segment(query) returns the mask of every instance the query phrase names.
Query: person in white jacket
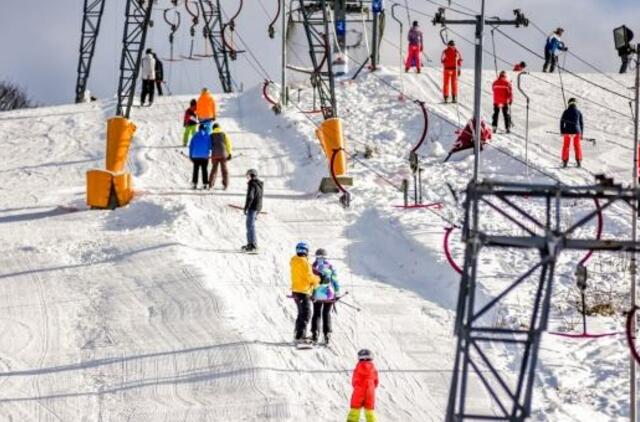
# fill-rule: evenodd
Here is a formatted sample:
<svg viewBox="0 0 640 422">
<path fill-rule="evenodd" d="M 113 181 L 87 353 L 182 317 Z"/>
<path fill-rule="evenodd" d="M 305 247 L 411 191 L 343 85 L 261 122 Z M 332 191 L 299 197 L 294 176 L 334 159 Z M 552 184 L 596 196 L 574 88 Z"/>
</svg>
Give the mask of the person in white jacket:
<svg viewBox="0 0 640 422">
<path fill-rule="evenodd" d="M 141 100 L 141 106 L 144 106 L 148 95 L 149 97 L 149 106 L 152 105 L 154 98 L 154 86 L 156 78 L 155 69 L 156 61 L 150 48 L 146 50 L 145 55 L 142 59 L 141 68 L 142 85 Z"/>
</svg>

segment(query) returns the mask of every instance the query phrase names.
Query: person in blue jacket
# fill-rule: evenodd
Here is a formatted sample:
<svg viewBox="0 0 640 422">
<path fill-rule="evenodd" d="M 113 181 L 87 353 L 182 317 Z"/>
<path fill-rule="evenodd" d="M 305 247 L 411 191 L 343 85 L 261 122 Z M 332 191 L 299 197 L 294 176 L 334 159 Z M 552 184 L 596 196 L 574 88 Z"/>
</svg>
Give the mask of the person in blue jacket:
<svg viewBox="0 0 640 422">
<path fill-rule="evenodd" d="M 325 250 L 321 248 L 316 251 L 316 258 L 312 266 L 313 273 L 320 277 L 320 283 L 314 290 L 312 296 L 313 305 L 312 326 L 311 324 L 312 340 L 315 344 L 318 340 L 319 323 L 322 317 L 322 326 L 325 344 L 329 344 L 332 329 L 331 318 L 331 311 L 335 302 L 339 298 L 340 292 L 340 286 L 337 279 L 337 272 L 327 258 L 327 254 Z"/>
<path fill-rule="evenodd" d="M 564 138 L 562 154 L 563 167 L 567 167 L 569 156 L 571 142 L 573 137 L 573 142 L 575 151 L 575 155 L 577 167 L 581 166 L 582 157 L 581 138 L 584 128 L 583 116 L 577 107 L 577 100 L 574 98 L 570 98 L 568 102 L 568 106 L 561 116 L 560 131 Z"/>
<path fill-rule="evenodd" d="M 201 172 L 203 185 L 203 189 L 208 189 L 209 185 L 208 176 L 208 165 L 211 148 L 211 139 L 209 131 L 205 124 L 200 124 L 199 128 L 195 135 L 192 138 L 189 147 L 189 157 L 193 163 L 192 189 L 196 189 L 198 182 L 198 173 Z"/>
<path fill-rule="evenodd" d="M 548 72 L 553 73 L 558 62 L 558 51 L 569 51 L 565 44 L 562 40 L 562 36 L 564 32 L 564 28 L 558 28 L 552 33 L 551 33 L 547 39 L 545 47 L 545 62 L 543 68 L 543 72 Z"/>
</svg>

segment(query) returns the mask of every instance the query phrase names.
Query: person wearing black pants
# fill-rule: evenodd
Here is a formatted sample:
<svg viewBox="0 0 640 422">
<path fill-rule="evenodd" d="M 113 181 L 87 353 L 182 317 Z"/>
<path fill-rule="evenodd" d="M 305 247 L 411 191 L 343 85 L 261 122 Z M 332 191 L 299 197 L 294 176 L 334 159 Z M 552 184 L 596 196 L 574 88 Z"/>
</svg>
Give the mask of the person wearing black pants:
<svg viewBox="0 0 640 422">
<path fill-rule="evenodd" d="M 319 279 L 313 272 L 311 264 L 308 260 L 308 255 L 309 249 L 306 242 L 299 242 L 296 246 L 296 254 L 290 259 L 291 277 L 291 296 L 294 300 L 297 308 L 297 317 L 295 323 L 295 327 L 294 338 L 296 342 L 303 342 L 307 341 L 306 330 L 310 317 L 311 305 L 311 296 L 315 288 L 319 284 Z"/>
<path fill-rule="evenodd" d="M 192 185 L 194 188 L 197 187 L 198 181 L 198 173 L 201 172 L 203 182 L 205 189 L 209 187 L 207 182 L 208 178 L 208 168 L 209 158 L 192 158 L 193 166 Z"/>
<path fill-rule="evenodd" d="M 297 317 L 295 323 L 295 339 L 300 340 L 305 339 L 306 335 L 307 326 L 310 319 L 311 313 L 311 304 L 310 295 L 303 293 L 298 293 L 294 292 L 292 295 L 297 307 Z"/>
<path fill-rule="evenodd" d="M 159 96 L 163 96 L 162 84 L 164 83 L 164 79 L 163 64 L 157 56 L 157 54 L 153 53 L 155 61 L 155 85 Z"/>
<path fill-rule="evenodd" d="M 202 176 L 203 188 L 208 190 L 208 163 L 211 150 L 211 142 L 210 135 L 208 131 L 207 125 L 201 124 L 195 135 L 193 136 L 189 145 L 189 157 L 193 163 L 192 184 L 193 189 L 197 189 L 198 177 L 198 173 L 201 172 Z"/>
<path fill-rule="evenodd" d="M 154 56 L 154 54 L 151 49 L 147 49 L 145 54 L 141 61 L 141 65 L 140 72 L 142 79 L 141 106 L 144 106 L 148 96 L 149 98 L 149 106 L 154 102 L 154 85 L 156 78 L 156 62 Z"/>
<path fill-rule="evenodd" d="M 322 318 L 322 331 L 326 342 L 328 343 L 332 330 L 331 313 L 334 303 L 331 301 L 317 301 L 313 303 L 313 313 L 311 323 L 312 340 L 317 341 L 320 323 L 320 319 Z"/>
</svg>

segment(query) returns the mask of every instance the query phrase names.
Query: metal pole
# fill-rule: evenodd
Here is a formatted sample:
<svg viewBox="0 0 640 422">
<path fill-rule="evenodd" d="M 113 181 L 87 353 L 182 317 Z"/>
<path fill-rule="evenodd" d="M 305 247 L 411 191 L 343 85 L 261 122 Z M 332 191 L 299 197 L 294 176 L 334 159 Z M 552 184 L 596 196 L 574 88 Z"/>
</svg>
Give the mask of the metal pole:
<svg viewBox="0 0 640 422">
<path fill-rule="evenodd" d="M 287 66 L 286 44 L 287 22 L 287 14 L 286 10 L 287 6 L 287 2 L 284 0 L 282 0 L 282 19 L 281 23 L 282 41 L 282 63 L 281 86 L 281 100 L 280 100 L 282 107 L 286 107 L 288 105 L 287 84 L 287 71 L 286 64 Z"/>
<path fill-rule="evenodd" d="M 529 176 L 528 153 L 529 126 L 530 97 L 526 94 L 522 88 L 521 83 L 521 78 L 529 72 L 523 71 L 518 74 L 517 83 L 518 90 L 522 93 L 526 100 L 526 112 L 525 135 L 525 157 L 526 175 L 527 179 Z"/>
<path fill-rule="evenodd" d="M 638 158 L 639 136 L 639 126 L 640 84 L 640 42 L 636 47 L 636 68 L 635 91 L 635 109 L 634 132 L 634 157 L 632 173 L 632 185 L 635 191 L 638 187 Z M 634 357 L 630 355 L 630 422 L 637 422 L 636 371 L 636 363 Z M 631 274 L 631 301 L 632 308 L 636 306 L 636 275 L 637 271 L 636 266 L 636 253 L 631 251 L 631 266 L 630 270 Z M 632 241 L 637 242 L 637 219 L 638 215 L 637 208 L 640 204 L 635 200 L 635 210 L 632 210 Z M 632 320 L 632 333 L 636 334 L 636 321 L 634 317 Z"/>
<path fill-rule="evenodd" d="M 371 60 L 372 58 L 372 70 L 376 71 L 378 64 L 378 60 L 379 38 L 378 32 L 379 26 L 379 13 L 374 12 L 373 15 L 372 45 Z"/>
<path fill-rule="evenodd" d="M 480 169 L 480 162 L 481 124 L 482 87 L 483 46 L 484 27 L 485 19 L 485 0 L 482 0 L 481 11 L 481 15 L 476 17 L 475 52 L 475 75 L 474 82 L 475 86 L 474 101 L 475 134 L 474 151 L 474 165 L 473 182 L 477 185 Z M 476 226 L 472 227 L 475 231 Z"/>
</svg>

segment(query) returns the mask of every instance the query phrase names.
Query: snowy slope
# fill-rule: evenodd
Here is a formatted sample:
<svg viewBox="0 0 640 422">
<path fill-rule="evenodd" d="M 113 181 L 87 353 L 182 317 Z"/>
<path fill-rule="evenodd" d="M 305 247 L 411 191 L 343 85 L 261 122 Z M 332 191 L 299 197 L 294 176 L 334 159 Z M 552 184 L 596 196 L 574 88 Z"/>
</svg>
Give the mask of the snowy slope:
<svg viewBox="0 0 640 422">
<path fill-rule="evenodd" d="M 6 420 L 164 420 L 168 421 L 287 420 L 333 421 L 345 419 L 350 391 L 350 375 L 358 348 L 372 348 L 382 377 L 377 401 L 380 420 L 399 421 L 441 420 L 446 403 L 454 343 L 451 334 L 458 278 L 446 263 L 441 248 L 443 228 L 449 224 L 430 212 L 397 210 L 402 196 L 380 176 L 396 184 L 409 175 L 406 157 L 422 129 L 421 111 L 371 75 L 339 88 L 346 133 L 353 151 L 373 146 L 373 159 L 349 164 L 355 180 L 353 208 L 343 211 L 334 196 L 319 197 L 315 192 L 326 167 L 309 121 L 292 108 L 283 116 L 272 115 L 257 88 L 242 94 L 219 96 L 221 123 L 234 140 L 230 190 L 206 193 L 187 190 L 191 167 L 179 148 L 181 114 L 190 97 L 163 97 L 150 109 L 135 109 L 132 118 L 139 128 L 128 165 L 135 176 L 137 196 L 130 206 L 111 212 L 88 211 L 84 204 L 84 171 L 102 166 L 105 118 L 113 114 L 112 102 L 3 113 L 0 117 L 4 185 L 0 188 L 0 232 L 3 238 L 0 292 L 4 312 L 0 326 L 0 415 Z M 534 403 L 536 420 L 581 420 L 587 417 L 613 419 L 626 415 L 626 352 L 621 337 L 580 343 L 546 336 Z M 334 347 L 297 352 L 290 345 L 295 307 L 288 298 L 288 261 L 299 239 L 327 249 L 337 265 L 349 302 L 363 309 L 360 313 L 341 305 L 334 321 Z M 470 176 L 472 159 L 467 155 L 442 165 L 443 153 L 453 141 L 457 110 L 440 104 L 436 71 L 400 79 L 390 70 L 378 76 L 428 102 L 432 110 L 428 143 L 420 150 L 425 168 L 426 200 L 444 202 L 441 214 L 456 223 L 462 214 L 443 181 L 461 190 Z M 532 105 L 543 111 L 532 116 L 531 161 L 542 170 L 571 184 L 592 180 L 587 170 L 558 170 L 556 139 L 543 133 L 555 129 L 562 103 L 546 106 L 546 86 L 532 82 Z M 265 214 L 257 221 L 261 254 L 249 257 L 236 252 L 244 242 L 244 216 L 227 204 L 243 204 L 245 170 L 256 167 L 265 182 Z M 573 293 L 571 255 L 560 265 L 553 320 L 558 330 L 569 328 L 566 321 L 579 315 L 565 300 Z M 585 167 L 592 171 L 606 171 L 623 178 L 628 172 L 618 158 L 629 154 L 622 145 L 597 143 L 597 157 L 585 147 Z M 525 179 L 524 165 L 492 147 L 482 153 L 485 175 Z M 481 279 L 485 297 L 495 294 L 500 278 L 520 270 L 522 255 L 493 260 Z M 595 135 L 629 137 L 628 125 L 583 107 Z M 495 320 L 517 322 L 526 311 L 527 298 L 516 298 Z M 521 138 L 498 136 L 494 144 L 517 156 L 523 155 Z M 590 318 L 593 329 L 619 330 L 622 318 Z M 627 283 L 609 269 L 598 280 L 621 292 Z M 492 400 L 472 383 L 470 406 L 486 407 Z M 469 116 L 470 86 L 462 86 L 460 114 L 463 121 Z M 494 350 L 507 375 L 514 370 L 509 350 Z M 628 230 L 623 216 L 607 219 L 607 231 Z M 565 215 L 570 219 L 590 210 L 591 204 L 579 204 Z M 571 88 L 593 97 L 599 94 L 577 82 Z M 522 132 L 522 111 L 515 110 L 517 132 Z M 462 246 L 454 235 L 453 252 L 460 259 Z M 607 265 L 606 258 L 596 257 L 591 264 Z M 531 180 L 549 180 L 533 170 Z"/>
</svg>

